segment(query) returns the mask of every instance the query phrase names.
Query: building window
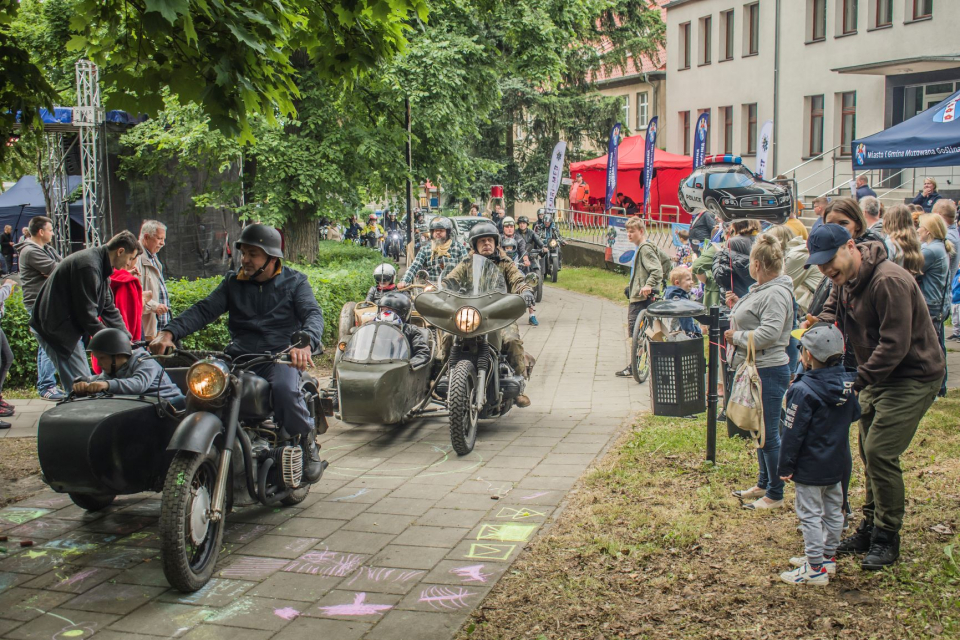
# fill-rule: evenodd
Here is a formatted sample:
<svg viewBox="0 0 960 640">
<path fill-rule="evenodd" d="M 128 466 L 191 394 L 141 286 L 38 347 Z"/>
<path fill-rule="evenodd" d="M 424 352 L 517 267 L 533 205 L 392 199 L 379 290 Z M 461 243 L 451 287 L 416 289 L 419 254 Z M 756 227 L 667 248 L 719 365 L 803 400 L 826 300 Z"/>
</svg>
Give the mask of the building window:
<svg viewBox="0 0 960 640">
<path fill-rule="evenodd" d="M 759 36 L 760 28 L 759 9 L 760 11 L 759 3 L 755 3 L 745 6 L 746 22 L 745 55 L 757 55 L 759 52 Z"/>
<path fill-rule="evenodd" d="M 722 60 L 732 60 L 734 56 L 734 10 L 729 10 L 721 13 L 721 27 L 723 31 L 723 40 L 722 44 L 723 56 Z"/>
<path fill-rule="evenodd" d="M 856 92 L 847 92 L 841 94 L 841 128 L 840 132 L 841 146 L 841 156 L 847 156 L 851 155 L 851 146 L 856 134 Z"/>
<path fill-rule="evenodd" d="M 847 35 L 852 34 L 857 32 L 858 14 L 858 0 L 842 0 L 842 18 L 841 22 L 842 28 L 841 35 Z"/>
<path fill-rule="evenodd" d="M 681 65 L 679 67 L 681 70 L 690 68 L 691 64 L 691 47 L 690 34 L 691 26 L 689 22 L 681 24 L 679 28 L 680 48 L 681 53 L 680 58 Z"/>
<path fill-rule="evenodd" d="M 649 120 L 649 115 L 648 92 L 639 92 L 637 95 L 637 120 L 636 127 L 638 130 L 647 128 Z"/>
<path fill-rule="evenodd" d="M 699 41 L 700 45 L 700 65 L 709 65 L 712 61 L 712 16 L 707 16 L 700 19 L 700 37 Z"/>
<path fill-rule="evenodd" d="M 711 155 L 711 141 L 710 128 L 712 127 L 712 123 L 710 121 L 710 109 L 700 109 L 698 112 L 698 118 L 705 113 L 709 114 L 708 115 L 708 127 L 706 139 L 705 144 L 705 155 Z"/>
<path fill-rule="evenodd" d="M 622 121 L 624 125 L 629 127 L 630 119 L 630 97 L 628 93 L 627 95 L 620 96 L 622 100 L 622 104 L 623 116 Z"/>
<path fill-rule="evenodd" d="M 756 155 L 757 149 L 757 137 L 758 133 L 757 122 L 758 116 L 757 103 L 749 104 L 744 106 L 745 114 L 745 118 L 747 125 L 745 128 L 746 140 L 744 146 L 747 151 L 746 155 L 752 156 Z"/>
<path fill-rule="evenodd" d="M 809 139 L 808 157 L 812 157 L 817 156 L 823 153 L 824 100 L 824 95 L 810 96 L 809 127 L 810 132 Z"/>
<path fill-rule="evenodd" d="M 809 9 L 810 23 L 808 31 L 810 42 L 817 42 L 825 39 L 826 29 L 826 0 L 809 0 L 808 9 Z"/>
<path fill-rule="evenodd" d="M 679 126 L 681 131 L 680 135 L 682 144 L 682 155 L 690 155 L 690 111 L 679 112 Z"/>
<path fill-rule="evenodd" d="M 732 106 L 728 106 L 719 108 L 721 118 L 722 136 L 722 153 L 727 154 L 733 154 L 733 110 Z"/>
<path fill-rule="evenodd" d="M 932 17 L 933 0 L 913 0 L 913 20 L 917 20 Z"/>
<path fill-rule="evenodd" d="M 875 8 L 876 18 L 874 26 L 877 28 L 891 26 L 892 24 L 893 0 L 875 0 L 876 3 Z"/>
</svg>

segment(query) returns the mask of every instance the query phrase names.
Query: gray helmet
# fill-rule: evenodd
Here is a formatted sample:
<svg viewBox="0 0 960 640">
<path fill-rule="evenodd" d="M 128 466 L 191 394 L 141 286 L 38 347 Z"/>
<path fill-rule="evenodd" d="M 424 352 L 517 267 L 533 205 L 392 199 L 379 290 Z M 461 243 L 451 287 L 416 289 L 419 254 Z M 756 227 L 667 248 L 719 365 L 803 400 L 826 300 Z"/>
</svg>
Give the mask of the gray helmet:
<svg viewBox="0 0 960 640">
<path fill-rule="evenodd" d="M 132 347 L 129 335 L 120 329 L 108 328 L 102 330 L 93 336 L 88 345 L 88 350 L 111 355 L 118 355 L 123 354 L 128 356 L 132 355 Z"/>
<path fill-rule="evenodd" d="M 514 258 L 516 255 L 518 246 L 516 240 L 510 237 L 506 237 L 501 239 L 501 246 L 504 251 L 510 258 Z"/>
<path fill-rule="evenodd" d="M 479 239 L 487 237 L 493 237 L 496 247 L 500 247 L 500 233 L 495 224 L 488 221 L 484 221 L 475 225 L 471 231 L 470 240 L 471 246 L 475 252 L 477 249 L 477 243 Z"/>
<path fill-rule="evenodd" d="M 390 264 L 384 263 L 377 266 L 374 270 L 374 279 L 379 284 L 392 283 L 396 275 L 396 269 Z"/>
<path fill-rule="evenodd" d="M 501 223 L 502 226 L 516 226 L 515 219 L 509 216 L 505 216 L 507 217 L 504 217 Z"/>
<path fill-rule="evenodd" d="M 447 231 L 447 240 L 452 236 L 453 224 L 450 219 L 442 216 L 436 216 L 429 222 L 429 230 L 431 235 L 434 230 L 441 229 Z"/>
<path fill-rule="evenodd" d="M 517 224 L 525 223 L 529 224 L 529 220 L 527 216 L 522 215 L 517 218 Z"/>
<path fill-rule="evenodd" d="M 279 258 L 283 258 L 282 244 L 280 233 L 274 228 L 263 224 L 256 223 L 244 227 L 235 243 L 235 248 L 239 250 L 241 244 L 249 245 L 259 247 L 269 256 Z"/>
</svg>

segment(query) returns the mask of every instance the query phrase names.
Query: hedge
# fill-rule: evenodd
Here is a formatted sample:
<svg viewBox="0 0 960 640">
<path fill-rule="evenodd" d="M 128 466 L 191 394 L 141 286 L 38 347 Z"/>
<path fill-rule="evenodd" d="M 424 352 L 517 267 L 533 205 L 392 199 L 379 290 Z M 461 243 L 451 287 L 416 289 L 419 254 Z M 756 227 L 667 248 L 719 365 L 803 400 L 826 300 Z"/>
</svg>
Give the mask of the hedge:
<svg viewBox="0 0 960 640">
<path fill-rule="evenodd" d="M 284 268 L 294 268 L 307 276 L 324 316 L 324 343 L 329 346 L 336 340 L 338 318 L 342 306 L 349 301 L 362 299 L 373 282 L 372 273 L 374 268 L 384 261 L 380 253 L 372 249 L 323 240 L 320 244 L 317 261 L 312 264 L 287 264 Z M 13 351 L 14 359 L 6 380 L 5 386 L 33 387 L 36 382 L 36 343 L 28 328 L 28 315 L 23 305 L 20 289 L 6 301 L 2 326 Z M 177 315 L 210 293 L 221 281 L 220 276 L 189 281 L 184 279 L 167 282 L 172 313 Z M 226 325 L 226 315 L 199 332 L 184 339 L 183 343 L 186 348 L 218 350 L 225 346 L 229 338 Z"/>
</svg>

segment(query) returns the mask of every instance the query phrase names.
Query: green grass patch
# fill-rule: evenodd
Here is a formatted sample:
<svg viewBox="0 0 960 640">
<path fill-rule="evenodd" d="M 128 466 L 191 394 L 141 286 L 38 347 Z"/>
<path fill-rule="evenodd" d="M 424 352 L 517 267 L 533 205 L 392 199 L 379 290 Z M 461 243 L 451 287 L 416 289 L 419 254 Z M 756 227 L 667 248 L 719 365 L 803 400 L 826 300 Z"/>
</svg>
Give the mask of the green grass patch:
<svg viewBox="0 0 960 640">
<path fill-rule="evenodd" d="M 629 276 L 604 269 L 585 267 L 570 267 L 564 266 L 558 275 L 558 281 L 554 283 L 547 279 L 545 285 L 561 288 L 580 293 L 597 296 L 607 299 L 619 304 L 626 306 L 627 300 L 624 295 L 624 288 L 629 284 Z"/>
</svg>

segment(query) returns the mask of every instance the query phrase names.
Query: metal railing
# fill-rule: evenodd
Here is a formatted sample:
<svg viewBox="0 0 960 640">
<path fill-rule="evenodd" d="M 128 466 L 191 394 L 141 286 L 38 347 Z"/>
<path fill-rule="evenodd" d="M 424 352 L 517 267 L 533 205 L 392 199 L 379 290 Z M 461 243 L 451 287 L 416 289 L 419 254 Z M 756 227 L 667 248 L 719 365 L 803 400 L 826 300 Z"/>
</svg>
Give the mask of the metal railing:
<svg viewBox="0 0 960 640">
<path fill-rule="evenodd" d="M 618 223 L 627 216 L 623 208 L 611 208 L 608 213 L 600 213 L 571 209 L 555 209 L 554 214 L 558 229 L 563 237 L 580 242 L 604 247 L 611 246 L 616 238 L 616 228 L 622 228 L 622 224 L 612 224 L 611 218 L 615 218 Z M 644 221 L 648 240 L 668 251 L 673 245 L 673 225 L 679 223 L 681 212 L 678 206 L 662 205 L 659 211 L 640 218 Z"/>
</svg>

